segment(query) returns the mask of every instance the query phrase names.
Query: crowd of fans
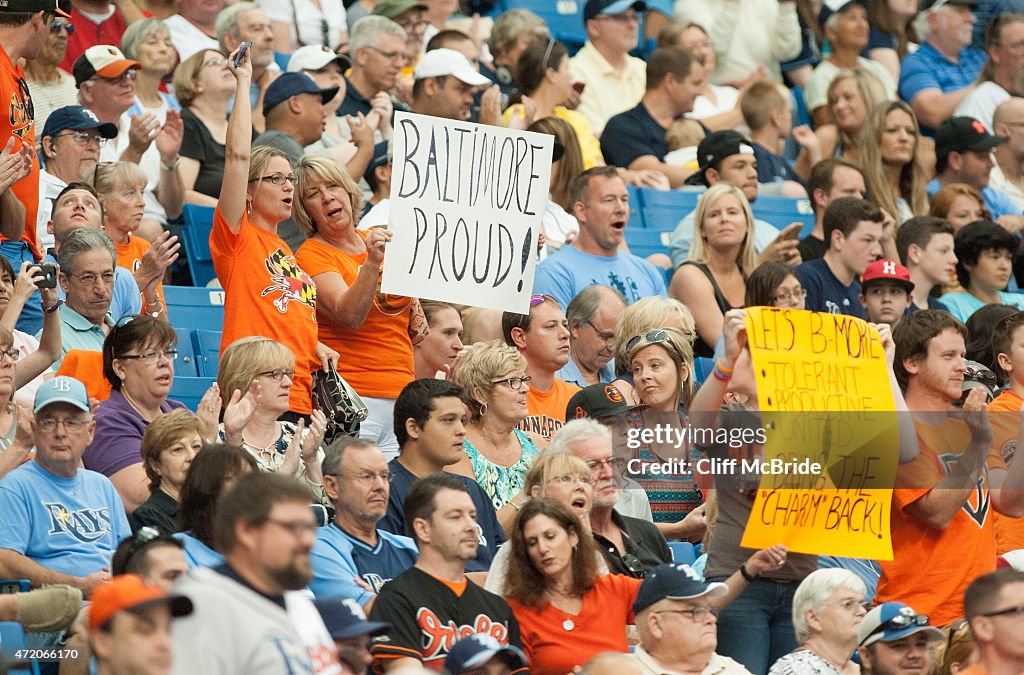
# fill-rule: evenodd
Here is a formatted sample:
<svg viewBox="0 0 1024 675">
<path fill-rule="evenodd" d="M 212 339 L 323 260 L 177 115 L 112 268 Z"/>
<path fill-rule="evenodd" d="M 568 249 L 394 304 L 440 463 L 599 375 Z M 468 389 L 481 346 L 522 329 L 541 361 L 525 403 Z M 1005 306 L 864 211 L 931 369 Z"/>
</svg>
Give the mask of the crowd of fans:
<svg viewBox="0 0 1024 675">
<path fill-rule="evenodd" d="M 0 4 L 0 415 L 0 580 L 0 621 L 20 622 L 29 653 L 0 647 L 0 670 L 34 657 L 43 673 L 265 674 L 445 671 L 449 673 L 822 673 L 1024 673 L 1024 463 L 1013 461 L 1024 427 L 1024 3 L 1008 0 L 589 0 L 577 7 L 579 45 L 528 10 L 452 0 L 7 0 Z M 662 426 L 747 432 L 760 429 L 758 381 L 744 326 L 750 306 L 846 315 L 870 322 L 884 354 L 899 431 L 890 527 L 892 561 L 791 552 L 781 543 L 759 550 L 741 546 L 760 476 L 694 472 L 697 460 L 761 457 L 757 443 L 651 441 L 637 431 Z M 397 223 L 390 220 L 393 119 L 397 111 L 552 135 L 554 150 L 529 311 L 523 314 L 382 293 L 379 285 Z M 212 210 L 210 252 L 225 311 L 217 379 L 192 411 L 172 398 L 180 334 L 163 288 L 189 274 L 179 239 L 187 206 Z M 629 252 L 632 186 L 647 191 L 691 191 L 700 197 L 647 259 Z M 316 372 L 333 366 L 366 407 L 356 435 L 339 434 L 313 393 Z M 815 222 L 779 227 L 754 216 L 758 197 L 805 199 Z M 674 460 L 677 471 L 637 471 Z"/>
</svg>

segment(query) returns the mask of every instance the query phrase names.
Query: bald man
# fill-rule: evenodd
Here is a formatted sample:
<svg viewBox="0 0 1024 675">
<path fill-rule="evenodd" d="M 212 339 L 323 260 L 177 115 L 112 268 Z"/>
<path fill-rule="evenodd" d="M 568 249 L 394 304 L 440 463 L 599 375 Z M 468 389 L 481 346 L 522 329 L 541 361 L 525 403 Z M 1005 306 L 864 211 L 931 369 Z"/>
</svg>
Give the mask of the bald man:
<svg viewBox="0 0 1024 675">
<path fill-rule="evenodd" d="M 1024 209 L 1024 98 L 1014 97 L 998 106 L 993 116 L 993 130 L 995 134 L 1007 137 L 1007 141 L 996 148 L 994 154 L 996 165 L 992 170 L 989 177 L 989 184 L 1005 193 L 1014 201 L 1018 208 Z"/>
</svg>

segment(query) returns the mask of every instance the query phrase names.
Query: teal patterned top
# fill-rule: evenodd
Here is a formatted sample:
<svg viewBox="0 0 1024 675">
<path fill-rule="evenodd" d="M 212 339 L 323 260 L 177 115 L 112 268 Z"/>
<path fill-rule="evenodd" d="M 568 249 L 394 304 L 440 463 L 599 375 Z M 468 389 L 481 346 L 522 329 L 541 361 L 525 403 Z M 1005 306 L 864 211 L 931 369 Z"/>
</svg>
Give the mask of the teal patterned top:
<svg viewBox="0 0 1024 675">
<path fill-rule="evenodd" d="M 495 510 L 498 510 L 522 490 L 525 484 L 525 475 L 540 452 L 534 442 L 521 430 L 515 428 L 514 432 L 522 449 L 520 459 L 513 465 L 508 467 L 495 464 L 480 453 L 473 445 L 467 436 L 464 440 L 464 450 L 471 461 L 474 477 L 491 499 Z"/>
</svg>

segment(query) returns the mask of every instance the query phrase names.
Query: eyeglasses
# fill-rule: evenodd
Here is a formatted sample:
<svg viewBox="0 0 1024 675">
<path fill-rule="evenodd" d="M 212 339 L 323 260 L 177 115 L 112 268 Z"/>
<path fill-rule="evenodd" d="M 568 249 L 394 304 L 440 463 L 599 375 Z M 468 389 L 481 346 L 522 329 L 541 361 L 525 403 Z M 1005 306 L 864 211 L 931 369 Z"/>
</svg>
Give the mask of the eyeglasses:
<svg viewBox="0 0 1024 675">
<path fill-rule="evenodd" d="M 869 635 L 874 635 L 889 630 L 898 631 L 913 626 L 929 626 L 930 624 L 928 616 L 921 614 L 913 614 L 911 611 L 901 610 L 901 613 L 878 626 Z"/>
<path fill-rule="evenodd" d="M 23 77 L 18 77 L 17 82 L 21 98 L 30 118 L 35 119 L 34 106 L 30 90 L 26 81 Z"/>
<path fill-rule="evenodd" d="M 50 33 L 58 33 L 61 29 L 66 30 L 69 36 L 70 36 L 75 34 L 76 28 L 72 23 L 64 21 L 55 21 L 50 24 Z"/>
<path fill-rule="evenodd" d="M 265 522 L 271 524 L 281 527 L 287 530 L 295 537 L 301 537 L 308 534 L 315 534 L 319 527 L 315 522 L 305 521 L 294 521 L 292 522 L 268 518 Z"/>
<path fill-rule="evenodd" d="M 11 362 L 17 362 L 20 357 L 20 353 L 18 349 L 14 348 L 4 350 L 0 350 L 0 361 L 3 357 L 7 357 Z"/>
<path fill-rule="evenodd" d="M 1013 616 L 1018 617 L 1024 615 L 1024 605 L 1021 605 L 986 613 L 982 613 L 981 616 L 987 617 L 1008 616 Z"/>
<path fill-rule="evenodd" d="M 92 273 L 78 274 L 69 274 L 68 276 L 87 286 L 91 286 L 95 285 L 97 281 L 101 281 L 104 285 L 109 286 L 113 284 L 117 277 L 116 269 L 115 271 L 105 272 L 99 275 Z"/>
<path fill-rule="evenodd" d="M 590 320 L 583 322 L 592 328 L 600 339 L 606 343 L 610 344 L 614 343 L 615 337 L 614 332 L 603 332 L 596 327 Z"/>
<path fill-rule="evenodd" d="M 223 58 L 219 57 L 214 58 L 201 64 L 201 68 L 213 67 L 217 68 L 225 66 L 227 64 L 227 60 Z"/>
<path fill-rule="evenodd" d="M 396 21 L 402 28 L 409 32 L 412 29 L 426 27 L 429 23 L 428 19 L 422 18 L 417 20 L 414 16 L 413 18 L 400 21 Z"/>
<path fill-rule="evenodd" d="M 616 471 L 620 471 L 626 466 L 627 460 L 624 458 L 616 458 L 611 458 L 600 460 L 591 460 L 586 463 L 590 471 L 593 472 L 603 466 L 607 466 Z"/>
<path fill-rule="evenodd" d="M 136 70 L 133 68 L 129 68 L 119 75 L 115 77 L 109 78 L 103 77 L 101 76 L 93 78 L 92 82 L 97 80 L 104 81 L 110 84 L 117 85 L 130 81 L 134 81 L 136 78 Z"/>
<path fill-rule="evenodd" d="M 563 475 L 552 477 L 548 479 L 548 482 L 558 482 L 564 485 L 568 485 L 572 483 L 578 483 L 584 485 L 592 485 L 592 480 L 588 477 L 571 474 L 563 474 Z"/>
<path fill-rule="evenodd" d="M 863 601 L 852 598 L 848 598 L 837 605 L 842 609 L 850 613 L 856 613 L 861 610 L 868 612 L 872 607 L 872 605 Z"/>
<path fill-rule="evenodd" d="M 364 484 L 371 484 L 377 479 L 379 479 L 386 484 L 392 480 L 393 475 L 389 470 L 385 470 L 377 473 L 364 471 L 357 474 L 351 474 L 343 477 L 345 477 L 357 483 Z"/>
<path fill-rule="evenodd" d="M 693 621 L 699 623 L 705 620 L 709 614 L 713 615 L 717 617 L 719 612 L 717 608 L 706 606 L 699 606 L 691 609 L 681 610 L 661 610 L 654 612 L 658 614 L 665 613 L 685 614 L 690 616 Z"/>
<path fill-rule="evenodd" d="M 532 380 L 532 376 L 524 376 L 520 377 L 511 377 L 492 381 L 492 384 L 506 384 L 511 390 L 516 391 L 520 390 L 524 384 L 529 385 Z"/>
<path fill-rule="evenodd" d="M 297 176 L 293 174 L 285 175 L 278 173 L 277 173 L 262 177 L 258 181 L 268 182 L 274 185 L 280 186 L 287 182 L 294 186 L 297 184 Z"/>
<path fill-rule="evenodd" d="M 62 424 L 68 433 L 74 433 L 82 430 L 88 424 L 88 420 L 73 418 L 59 419 L 51 417 L 36 418 L 36 427 L 43 432 L 49 433 L 56 430 L 58 424 Z"/>
<path fill-rule="evenodd" d="M 779 303 L 789 303 L 791 300 L 802 301 L 806 298 L 807 292 L 804 288 L 797 288 L 796 289 L 776 294 L 773 298 L 773 301 Z"/>
<path fill-rule="evenodd" d="M 87 145 L 94 142 L 101 148 L 106 145 L 107 139 L 103 138 L 99 134 L 81 130 L 77 130 L 59 134 L 53 138 L 70 137 L 80 145 Z"/>
<path fill-rule="evenodd" d="M 669 342 L 669 335 L 667 331 L 663 329 L 658 329 L 639 335 L 633 337 L 627 342 L 626 351 L 631 351 L 642 340 L 652 344 Z"/>
<path fill-rule="evenodd" d="M 137 360 L 147 364 L 158 361 L 162 356 L 169 361 L 175 361 L 179 353 L 177 349 L 168 349 L 166 350 L 157 350 L 135 355 L 123 355 L 116 357 L 121 360 Z"/>
<path fill-rule="evenodd" d="M 953 647 L 954 643 L 964 629 L 968 627 L 969 623 L 966 618 L 960 618 L 948 627 L 948 633 L 946 641 L 944 653 L 948 654 Z"/>
<path fill-rule="evenodd" d="M 258 373 L 258 376 L 263 377 L 268 377 L 276 381 L 281 381 L 285 376 L 292 380 L 294 379 L 295 371 L 294 369 L 275 369 L 275 370 Z"/>
<path fill-rule="evenodd" d="M 388 61 L 404 60 L 405 56 L 404 51 L 397 51 L 385 52 L 375 47 L 370 46 L 366 48 L 378 53 L 383 58 Z"/>
<path fill-rule="evenodd" d="M 991 371 L 987 369 L 981 369 L 971 366 L 967 366 L 964 375 L 964 380 L 978 382 L 990 388 L 995 387 L 998 381 L 997 376 Z"/>
</svg>

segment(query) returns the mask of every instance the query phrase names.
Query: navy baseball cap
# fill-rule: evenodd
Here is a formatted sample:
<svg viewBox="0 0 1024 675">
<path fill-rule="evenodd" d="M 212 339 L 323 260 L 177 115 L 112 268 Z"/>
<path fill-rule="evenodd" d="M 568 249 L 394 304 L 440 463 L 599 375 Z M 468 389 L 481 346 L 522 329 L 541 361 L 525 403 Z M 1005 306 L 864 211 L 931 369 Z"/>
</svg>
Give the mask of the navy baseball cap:
<svg viewBox="0 0 1024 675">
<path fill-rule="evenodd" d="M 527 667 L 527 660 L 523 652 L 513 645 L 502 645 L 493 636 L 483 633 L 477 633 L 459 639 L 450 649 L 444 663 L 444 670 L 451 675 L 458 675 L 464 671 L 480 667 L 496 656 L 500 657 L 513 671 Z"/>
<path fill-rule="evenodd" d="M 77 379 L 67 376 L 58 376 L 42 383 L 37 390 L 34 402 L 34 413 L 38 413 L 47 406 L 54 403 L 67 403 L 85 412 L 90 412 L 88 395 L 84 384 Z"/>
<path fill-rule="evenodd" d="M 264 97 L 263 114 L 267 115 L 273 108 L 293 97 L 303 94 L 320 94 L 321 102 L 325 104 L 331 100 L 337 93 L 340 88 L 336 87 L 324 89 L 319 88 L 310 76 L 302 72 L 286 72 L 277 77 L 267 88 Z"/>
<path fill-rule="evenodd" d="M 638 613 L 663 599 L 688 600 L 706 596 L 722 596 L 728 593 L 728 586 L 720 582 L 705 582 L 700 575 L 687 564 L 661 564 L 649 571 L 639 589 L 633 607 L 634 613 Z"/>
<path fill-rule="evenodd" d="M 390 141 L 383 141 L 374 145 L 373 155 L 364 173 L 364 179 L 372 175 L 376 168 L 383 166 L 392 161 L 392 149 Z"/>
<path fill-rule="evenodd" d="M 924 631 L 931 641 L 943 639 L 943 633 L 937 628 L 931 626 L 927 616 L 918 613 L 906 604 L 899 602 L 885 602 L 871 609 L 864 617 L 858 631 L 859 646 L 865 647 L 878 641 L 891 642 Z"/>
<path fill-rule="evenodd" d="M 94 113 L 78 105 L 71 105 L 58 108 L 49 115 L 43 128 L 41 137 L 52 137 L 66 130 L 83 130 L 98 129 L 101 137 L 107 139 L 114 139 L 118 133 L 118 127 L 111 123 L 104 123 L 98 120 Z"/>
<path fill-rule="evenodd" d="M 384 622 L 368 622 L 361 606 L 354 599 L 336 596 L 317 598 L 312 601 L 319 612 L 331 638 L 335 640 L 344 640 L 354 637 L 365 635 L 375 635 L 391 630 L 391 624 Z"/>
<path fill-rule="evenodd" d="M 621 14 L 631 8 L 638 12 L 644 12 L 647 8 L 646 3 L 642 0 L 588 0 L 585 5 L 583 13 L 584 23 L 601 15 L 614 15 Z"/>
</svg>

